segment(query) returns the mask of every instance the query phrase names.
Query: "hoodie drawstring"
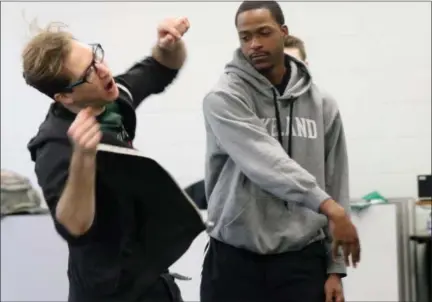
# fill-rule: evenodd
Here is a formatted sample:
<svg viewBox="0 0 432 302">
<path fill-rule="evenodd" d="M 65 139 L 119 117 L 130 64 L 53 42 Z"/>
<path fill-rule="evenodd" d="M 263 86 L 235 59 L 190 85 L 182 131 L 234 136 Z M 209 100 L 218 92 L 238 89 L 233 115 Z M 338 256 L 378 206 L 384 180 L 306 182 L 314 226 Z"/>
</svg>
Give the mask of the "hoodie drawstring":
<svg viewBox="0 0 432 302">
<path fill-rule="evenodd" d="M 279 109 L 277 98 L 277 95 L 274 89 L 272 89 L 273 95 L 273 100 L 275 108 L 275 114 L 277 126 L 278 136 L 278 140 L 283 147 L 282 131 L 282 128 Z M 288 154 L 291 158 L 292 156 L 292 138 L 293 118 L 294 104 L 296 100 L 295 98 L 294 98 L 290 100 L 289 107 L 290 112 L 289 113 L 289 127 L 288 146 Z"/>
<path fill-rule="evenodd" d="M 274 89 L 272 89 L 274 106 L 275 106 L 275 115 L 277 123 L 278 139 L 281 145 L 283 145 L 282 137 L 282 133 L 280 117 L 279 109 L 277 101 L 277 97 L 276 93 Z"/>
</svg>

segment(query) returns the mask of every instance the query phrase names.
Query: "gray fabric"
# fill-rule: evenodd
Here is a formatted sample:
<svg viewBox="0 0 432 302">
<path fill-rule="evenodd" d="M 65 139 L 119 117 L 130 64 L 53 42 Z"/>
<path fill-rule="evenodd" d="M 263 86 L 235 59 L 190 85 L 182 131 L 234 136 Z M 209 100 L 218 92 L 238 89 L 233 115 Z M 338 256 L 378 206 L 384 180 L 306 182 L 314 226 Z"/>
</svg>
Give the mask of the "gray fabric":
<svg viewBox="0 0 432 302">
<path fill-rule="evenodd" d="M 284 93 L 280 95 L 270 82 L 251 65 L 238 49 L 232 61 L 228 63 L 220 80 L 204 99 L 203 108 L 207 136 L 206 173 L 205 181 L 208 204 L 208 220 L 214 224 L 209 231 L 210 236 L 223 242 L 261 254 L 272 254 L 301 249 L 313 241 L 325 238 L 328 222 L 326 216 L 319 213 L 319 205 L 331 196 L 349 210 L 348 183 L 348 166 L 344 134 L 337 104 L 330 96 L 320 91 L 313 83 L 307 67 L 297 60 L 290 59 L 291 77 Z M 293 112 L 292 147 L 292 158 L 287 154 L 288 144 L 290 107 L 289 102 L 296 98 Z M 274 97 L 278 100 L 282 129 L 282 146 L 278 140 L 275 114 Z M 330 271 L 344 273 L 345 269 L 339 259 L 331 263 Z"/>
<path fill-rule="evenodd" d="M 40 195 L 32 186 L 29 179 L 15 172 L 6 170 L 1 170 L 1 216 L 3 217 L 9 215 L 24 213 L 31 214 L 36 214 L 47 213 L 48 209 L 41 208 L 41 202 L 42 200 Z"/>
</svg>

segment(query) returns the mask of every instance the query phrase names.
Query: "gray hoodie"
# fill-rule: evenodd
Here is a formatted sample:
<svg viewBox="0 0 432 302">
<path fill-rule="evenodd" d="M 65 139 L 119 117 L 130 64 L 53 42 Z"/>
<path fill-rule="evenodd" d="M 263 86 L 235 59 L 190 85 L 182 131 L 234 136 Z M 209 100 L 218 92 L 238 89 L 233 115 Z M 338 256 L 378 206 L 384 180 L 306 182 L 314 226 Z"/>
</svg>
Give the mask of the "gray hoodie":
<svg viewBox="0 0 432 302">
<path fill-rule="evenodd" d="M 337 105 L 333 99 L 319 91 L 313 83 L 307 67 L 296 59 L 288 57 L 291 70 L 291 77 L 283 95 L 279 94 L 272 84 L 251 65 L 238 49 L 232 61 L 226 65 L 225 70 L 215 87 L 204 97 L 203 108 L 207 137 L 205 183 L 208 202 L 208 219 L 212 226 L 208 231 L 211 237 L 236 247 L 243 248 L 259 254 L 273 254 L 298 250 L 317 240 L 326 239 L 330 247 L 327 217 L 319 213 L 320 203 L 331 197 L 349 210 L 347 152 L 342 122 Z M 340 256 L 334 261 L 329 253 L 329 273 L 346 273 Z"/>
</svg>

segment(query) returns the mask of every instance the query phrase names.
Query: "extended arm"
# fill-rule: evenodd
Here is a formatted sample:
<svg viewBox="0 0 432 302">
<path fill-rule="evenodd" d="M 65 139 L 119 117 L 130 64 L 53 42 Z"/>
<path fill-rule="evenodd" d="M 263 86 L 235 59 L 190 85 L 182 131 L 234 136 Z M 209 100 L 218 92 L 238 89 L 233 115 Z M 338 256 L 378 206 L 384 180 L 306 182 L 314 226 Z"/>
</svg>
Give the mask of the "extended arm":
<svg viewBox="0 0 432 302">
<path fill-rule="evenodd" d="M 326 125 L 325 126 L 326 131 L 325 138 L 325 150 L 326 192 L 332 196 L 345 210 L 347 214 L 350 212 L 349 201 L 349 174 L 347 148 L 344 130 L 340 112 L 335 101 L 329 95 L 325 100 L 326 103 L 324 112 Z M 346 267 L 342 253 L 339 249 L 339 253 L 336 258 L 331 257 L 331 251 L 329 254 L 328 274 L 338 274 L 342 277 L 346 275 Z M 328 229 L 326 229 L 327 235 L 329 239 L 328 248 L 330 252 L 331 249 L 331 235 Z"/>
<path fill-rule="evenodd" d="M 146 57 L 145 59 L 132 66 L 126 73 L 116 76 L 115 80 L 121 90 L 125 91 L 127 95 L 131 98 L 131 102 L 134 108 L 136 108 L 141 104 L 144 99 L 153 94 L 157 94 L 162 92 L 171 84 L 178 74 L 178 69 L 171 69 L 161 64 L 154 57 Z"/>
<path fill-rule="evenodd" d="M 146 58 L 142 61 L 136 64 L 125 73 L 116 77 L 116 81 L 120 89 L 126 92 L 135 108 L 139 106 L 144 99 L 153 94 L 157 94 L 163 92 L 167 86 L 171 84 L 176 77 L 180 68 L 182 67 L 186 59 L 186 50 L 185 45 L 181 38 L 187 31 L 189 27 L 189 21 L 185 18 L 179 18 L 175 19 L 168 19 L 162 22 L 158 27 L 158 40 L 152 51 L 152 56 Z"/>
<path fill-rule="evenodd" d="M 335 203 L 326 192 L 319 187 L 314 177 L 288 156 L 276 139 L 269 135 L 264 126 L 256 115 L 242 99 L 229 93 L 218 91 L 209 94 L 204 100 L 203 109 L 206 122 L 210 127 L 220 145 L 229 155 L 247 177 L 263 189 L 286 201 L 301 204 L 315 211 L 321 211 L 331 217 Z"/>
</svg>

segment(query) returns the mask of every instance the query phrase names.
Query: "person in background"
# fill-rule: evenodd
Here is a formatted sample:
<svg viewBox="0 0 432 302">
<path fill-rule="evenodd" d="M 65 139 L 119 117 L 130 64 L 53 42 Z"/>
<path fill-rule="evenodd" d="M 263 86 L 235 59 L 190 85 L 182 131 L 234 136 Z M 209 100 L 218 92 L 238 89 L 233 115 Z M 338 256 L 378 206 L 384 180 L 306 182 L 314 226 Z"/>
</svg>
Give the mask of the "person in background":
<svg viewBox="0 0 432 302">
<path fill-rule="evenodd" d="M 305 46 L 304 41 L 297 37 L 292 35 L 288 35 L 285 40 L 284 47 L 284 52 L 288 55 L 297 59 L 305 63 L 305 65 L 308 65 L 307 54 Z M 344 300 L 344 295 L 342 285 L 340 281 L 335 278 L 330 278 L 327 282 L 325 287 L 326 301 L 332 301 L 332 297 L 336 301 Z M 331 235 L 327 226 L 323 230 L 328 240 L 326 242 L 328 250 L 332 249 L 331 248 Z M 321 89 L 320 91 L 324 98 L 324 100 L 331 99 L 333 98 L 325 91 Z M 332 186 L 326 184 L 326 187 L 332 188 Z"/>
<path fill-rule="evenodd" d="M 286 54 L 291 56 L 299 60 L 304 62 L 307 66 L 308 65 L 306 49 L 305 48 L 304 42 L 300 39 L 299 38 L 292 35 L 288 35 L 285 39 L 284 44 L 284 51 Z"/>
<path fill-rule="evenodd" d="M 68 302 L 95 302 L 182 301 L 180 291 L 169 272 L 154 277 L 151 285 L 147 287 L 141 283 L 146 272 L 136 270 L 140 257 L 140 246 L 146 243 L 139 241 L 138 232 L 145 222 L 138 219 L 138 204 L 125 192 L 119 192 L 107 186 L 96 178 L 96 151 L 103 134 L 108 134 L 127 146 L 132 145 L 136 128 L 136 110 L 146 97 L 163 92 L 175 79 L 186 58 L 186 52 L 182 37 L 190 27 L 188 18 L 173 18 L 164 20 L 157 28 L 158 39 L 151 55 L 138 62 L 121 75 L 113 76 L 104 59 L 104 48 L 98 43 L 88 45 L 74 38 L 70 33 L 55 26 L 50 26 L 35 36 L 25 47 L 22 54 L 23 73 L 26 83 L 53 100 L 48 112 L 36 135 L 29 143 L 28 148 L 35 163 L 35 171 L 58 232 L 69 244 L 69 263 L 68 267 L 69 289 Z"/>
<path fill-rule="evenodd" d="M 200 290 L 201 302 L 250 302 L 254 301 L 315 302 L 343 300 L 341 280 L 346 274 L 346 265 L 356 265 L 360 260 L 360 243 L 356 229 L 349 216 L 348 159 L 342 119 L 336 101 L 322 94 L 313 83 L 305 64 L 284 54 L 284 45 L 288 32 L 283 13 L 276 1 L 243 1 L 234 17 L 240 44 L 215 87 L 204 97 L 203 104 L 207 143 L 206 149 L 205 189 L 207 197 L 210 242 L 204 258 Z M 330 225 L 332 238 L 327 238 L 325 230 Z M 333 241 L 333 249 L 329 253 L 327 240 Z"/>
</svg>

